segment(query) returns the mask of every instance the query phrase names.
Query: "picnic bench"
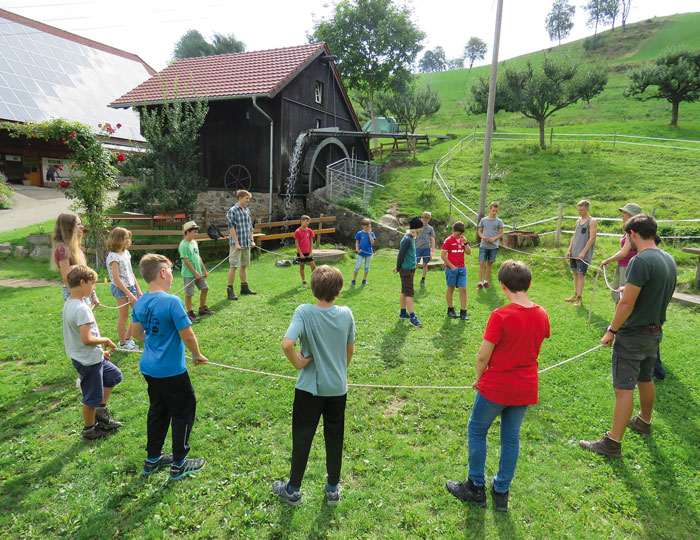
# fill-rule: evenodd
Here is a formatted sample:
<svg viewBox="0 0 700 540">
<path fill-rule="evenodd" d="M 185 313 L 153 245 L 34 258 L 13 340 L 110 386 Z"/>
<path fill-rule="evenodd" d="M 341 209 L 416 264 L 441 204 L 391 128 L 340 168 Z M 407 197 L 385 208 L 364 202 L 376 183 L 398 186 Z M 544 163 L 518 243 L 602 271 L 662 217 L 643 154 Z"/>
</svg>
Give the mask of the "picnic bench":
<svg viewBox="0 0 700 540">
<path fill-rule="evenodd" d="M 682 252 L 694 254 L 699 256 L 697 265 L 695 281 L 695 287 L 700 289 L 700 248 L 687 247 L 683 247 Z"/>
</svg>

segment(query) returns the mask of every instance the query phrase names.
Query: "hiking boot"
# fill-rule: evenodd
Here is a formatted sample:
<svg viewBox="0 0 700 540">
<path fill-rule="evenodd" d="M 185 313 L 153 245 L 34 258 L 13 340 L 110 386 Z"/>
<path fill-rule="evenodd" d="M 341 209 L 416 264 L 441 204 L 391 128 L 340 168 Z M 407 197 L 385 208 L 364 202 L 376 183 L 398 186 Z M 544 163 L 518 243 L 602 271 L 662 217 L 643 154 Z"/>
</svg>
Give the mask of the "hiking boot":
<svg viewBox="0 0 700 540">
<path fill-rule="evenodd" d="M 110 430 L 104 428 L 100 426 L 96 423 L 96 424 L 90 427 L 84 427 L 81 434 L 83 442 L 90 442 L 98 439 L 107 437 L 114 432 Z"/>
<path fill-rule="evenodd" d="M 238 300 L 238 296 L 235 293 L 232 286 L 228 286 L 227 289 L 227 299 L 230 300 Z"/>
<path fill-rule="evenodd" d="M 614 441 L 609 436 L 609 432 L 605 432 L 600 439 L 593 441 L 580 440 L 579 443 L 580 447 L 605 456 L 620 458 L 622 457 L 621 450 L 621 442 Z"/>
<path fill-rule="evenodd" d="M 193 312 L 195 311 L 190 310 L 187 314 L 190 319 L 192 323 L 198 323 L 200 322 L 200 318 Z"/>
<path fill-rule="evenodd" d="M 573 306 L 576 307 L 581 307 L 582 305 L 582 298 L 583 297 L 579 296 L 573 301 Z"/>
<path fill-rule="evenodd" d="M 448 307 L 447 310 L 447 315 L 452 318 L 459 318 L 459 316 L 455 311 L 454 307 Z"/>
<path fill-rule="evenodd" d="M 460 313 L 459 318 L 466 321 L 469 320 L 469 317 L 466 310 L 460 310 Z"/>
<path fill-rule="evenodd" d="M 198 312 L 198 316 L 211 315 L 213 315 L 215 312 L 211 310 L 205 305 L 199 308 Z"/>
<path fill-rule="evenodd" d="M 483 287 L 486 289 L 490 289 L 491 287 L 489 283 L 488 282 L 484 282 Z"/>
<path fill-rule="evenodd" d="M 272 489 L 273 493 L 279 496 L 283 500 L 289 504 L 294 506 L 298 505 L 302 503 L 302 496 L 299 490 L 295 490 L 290 494 L 287 489 L 288 483 L 289 482 L 275 481 Z"/>
<path fill-rule="evenodd" d="M 483 283 L 479 283 L 476 288 L 478 290 L 482 290 L 484 287 Z"/>
<path fill-rule="evenodd" d="M 180 480 L 189 474 L 191 474 L 202 468 L 206 462 L 205 458 L 202 457 L 198 458 L 185 458 L 181 464 L 177 465 L 173 462 L 170 469 L 169 481 L 176 481 Z"/>
<path fill-rule="evenodd" d="M 341 489 L 338 484 L 336 491 L 329 491 L 326 487 L 325 491 L 326 501 L 328 506 L 337 506 L 340 500 L 340 493 Z"/>
<path fill-rule="evenodd" d="M 500 512 L 508 512 L 508 507 L 509 491 L 503 493 L 496 491 L 492 481 L 491 490 L 491 495 L 493 504 L 495 509 Z"/>
<path fill-rule="evenodd" d="M 249 287 L 246 281 L 245 283 L 241 283 L 241 289 L 240 294 L 243 295 L 256 295 L 257 293 L 256 291 L 252 291 Z"/>
<path fill-rule="evenodd" d="M 98 426 L 104 429 L 112 430 L 121 427 L 122 423 L 116 421 L 112 419 L 107 408 L 105 407 L 97 407 L 96 410 L 95 419 Z"/>
<path fill-rule="evenodd" d="M 416 315 L 415 314 L 412 316 L 410 316 L 409 321 L 410 324 L 415 327 L 422 327 L 423 325 L 418 319 Z"/>
<path fill-rule="evenodd" d="M 146 476 L 153 474 L 161 468 L 172 464 L 173 460 L 173 455 L 170 453 L 161 455 L 156 461 L 150 461 L 147 459 L 145 459 L 141 475 Z"/>
<path fill-rule="evenodd" d="M 642 419 L 639 413 L 629 421 L 627 425 L 630 429 L 642 435 L 651 435 L 651 423 L 648 423 Z"/>
<path fill-rule="evenodd" d="M 563 300 L 566 302 L 575 302 L 578 297 L 576 294 L 575 294 L 570 297 Z"/>
<path fill-rule="evenodd" d="M 476 487 L 469 478 L 464 482 L 458 482 L 450 480 L 446 481 L 446 488 L 448 492 L 459 500 L 474 503 L 480 507 L 485 507 L 487 503 L 486 498 L 485 487 L 483 486 Z"/>
</svg>

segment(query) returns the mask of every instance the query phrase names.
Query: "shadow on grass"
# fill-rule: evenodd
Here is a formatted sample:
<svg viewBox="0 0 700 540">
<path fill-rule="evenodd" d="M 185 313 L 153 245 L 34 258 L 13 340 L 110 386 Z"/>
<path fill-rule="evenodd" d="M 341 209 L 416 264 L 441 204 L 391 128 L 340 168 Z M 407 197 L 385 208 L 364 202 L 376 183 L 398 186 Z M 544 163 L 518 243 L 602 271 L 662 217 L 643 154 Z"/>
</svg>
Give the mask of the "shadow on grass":
<svg viewBox="0 0 700 540">
<path fill-rule="evenodd" d="M 279 518 L 273 531 L 269 536 L 270 539 L 287 539 L 291 537 L 291 526 L 296 508 L 280 501 L 277 501 L 280 506 Z"/>
<path fill-rule="evenodd" d="M 328 506 L 326 500 L 325 493 L 323 493 L 320 504 L 317 517 L 316 518 L 313 525 L 313 534 L 310 538 L 328 538 L 329 536 L 328 532 L 332 523 L 334 513 L 334 509 Z"/>
<path fill-rule="evenodd" d="M 281 292 L 268 300 L 267 303 L 272 305 L 276 305 L 281 301 L 294 296 L 297 295 L 300 289 L 297 285 L 286 291 Z"/>
<path fill-rule="evenodd" d="M 464 525 L 465 539 L 470 539 L 484 538 L 485 522 L 485 509 L 477 507 L 467 502 L 461 504 L 462 507 L 461 512 L 464 517 Z"/>
<path fill-rule="evenodd" d="M 349 286 L 349 288 L 345 289 L 341 292 L 341 298 L 352 298 L 364 292 L 364 286 L 358 285 L 353 286 Z"/>
<path fill-rule="evenodd" d="M 402 319 L 398 319 L 395 323 L 394 327 L 389 331 L 385 333 L 380 348 L 380 356 L 385 365 L 390 368 L 396 367 L 404 363 L 401 358 L 399 352 L 410 330 L 410 325 L 408 320 Z"/>
<path fill-rule="evenodd" d="M 524 537 L 518 533 L 514 525 L 510 512 L 498 512 L 492 506 L 493 517 L 496 528 L 498 532 L 498 536 L 503 540 L 517 540 Z"/>
<path fill-rule="evenodd" d="M 442 357 L 451 359 L 458 358 L 465 344 L 465 340 L 463 336 L 467 326 L 471 322 L 458 319 L 454 319 L 445 314 L 443 318 L 443 322 L 441 328 L 432 341 L 436 349 L 442 350 Z"/>
<path fill-rule="evenodd" d="M 475 297 L 478 303 L 486 305 L 492 311 L 497 308 L 502 306 L 506 304 L 506 299 L 504 298 L 493 289 L 489 289 L 485 290 L 481 290 L 471 296 L 473 299 Z"/>
</svg>

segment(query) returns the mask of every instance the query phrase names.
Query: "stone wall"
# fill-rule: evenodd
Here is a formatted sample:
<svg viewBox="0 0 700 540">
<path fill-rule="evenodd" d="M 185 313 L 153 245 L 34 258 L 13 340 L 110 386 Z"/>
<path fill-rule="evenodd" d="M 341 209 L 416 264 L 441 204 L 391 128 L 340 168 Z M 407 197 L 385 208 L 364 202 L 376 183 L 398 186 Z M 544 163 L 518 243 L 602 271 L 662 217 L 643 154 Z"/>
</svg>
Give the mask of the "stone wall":
<svg viewBox="0 0 700 540">
<path fill-rule="evenodd" d="M 236 194 L 224 189 L 211 189 L 205 192 L 201 192 L 198 196 L 197 205 L 198 210 L 206 210 L 213 213 L 226 213 L 237 201 Z M 253 192 L 253 196 L 249 207 L 254 215 L 267 215 L 269 210 L 269 193 Z M 284 197 L 273 193 L 272 199 L 273 203 L 273 211 L 272 220 L 282 220 L 284 217 Z M 291 202 L 291 207 L 289 213 L 291 219 L 297 218 L 302 214 L 307 213 L 304 208 L 304 200 L 299 198 L 293 198 Z"/>
<path fill-rule="evenodd" d="M 335 238 L 337 242 L 347 245 L 353 245 L 355 233 L 361 229 L 361 221 L 365 216 L 344 208 L 339 207 L 325 199 L 325 188 L 321 188 L 310 194 L 307 198 L 307 213 L 312 217 L 317 217 L 321 214 L 337 216 L 335 225 L 336 231 Z M 398 248 L 404 233 L 396 229 L 372 220 L 372 229 L 376 237 L 375 248 Z"/>
</svg>

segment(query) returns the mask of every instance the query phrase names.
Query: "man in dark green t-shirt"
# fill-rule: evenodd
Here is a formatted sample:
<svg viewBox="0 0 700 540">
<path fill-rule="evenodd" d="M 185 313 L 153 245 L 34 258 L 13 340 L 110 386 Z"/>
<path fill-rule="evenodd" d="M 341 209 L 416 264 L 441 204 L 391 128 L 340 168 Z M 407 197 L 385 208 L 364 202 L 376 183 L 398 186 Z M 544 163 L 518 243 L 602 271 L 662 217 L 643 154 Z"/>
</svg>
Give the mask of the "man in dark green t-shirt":
<svg viewBox="0 0 700 540">
<path fill-rule="evenodd" d="M 633 249 L 639 253 L 631 259 L 628 267 L 625 286 L 611 323 L 601 341 L 604 346 L 613 346 L 612 359 L 613 385 L 616 399 L 611 430 L 595 441 L 580 440 L 580 446 L 597 453 L 614 457 L 621 457 L 621 442 L 627 427 L 643 435 L 651 434 L 651 419 L 655 397 L 655 390 L 652 377 L 659 344 L 663 335 L 662 326 L 666 319 L 666 310 L 676 286 L 677 273 L 674 259 L 667 253 L 656 246 L 657 223 L 648 214 L 640 214 L 631 218 L 625 225 L 625 231 Z M 635 385 L 639 390 L 640 412 L 632 418 Z"/>
</svg>

